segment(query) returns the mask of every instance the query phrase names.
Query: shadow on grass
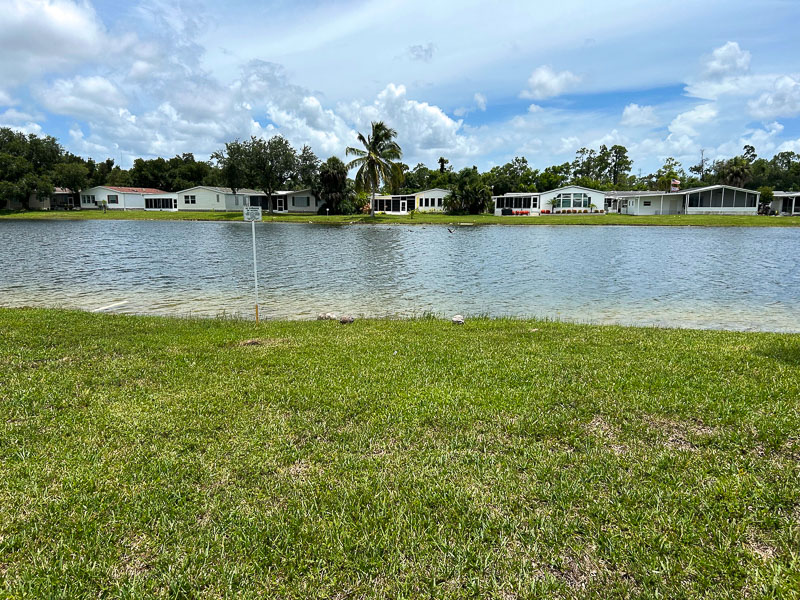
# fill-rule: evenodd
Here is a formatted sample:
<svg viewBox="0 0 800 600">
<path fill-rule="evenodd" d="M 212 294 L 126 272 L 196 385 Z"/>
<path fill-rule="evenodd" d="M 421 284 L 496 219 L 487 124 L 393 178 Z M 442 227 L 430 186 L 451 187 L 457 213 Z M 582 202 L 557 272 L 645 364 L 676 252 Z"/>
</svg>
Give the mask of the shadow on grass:
<svg viewBox="0 0 800 600">
<path fill-rule="evenodd" d="M 778 343 L 768 348 L 760 350 L 758 354 L 767 358 L 774 359 L 791 366 L 800 366 L 800 343 L 787 343 Z"/>
</svg>

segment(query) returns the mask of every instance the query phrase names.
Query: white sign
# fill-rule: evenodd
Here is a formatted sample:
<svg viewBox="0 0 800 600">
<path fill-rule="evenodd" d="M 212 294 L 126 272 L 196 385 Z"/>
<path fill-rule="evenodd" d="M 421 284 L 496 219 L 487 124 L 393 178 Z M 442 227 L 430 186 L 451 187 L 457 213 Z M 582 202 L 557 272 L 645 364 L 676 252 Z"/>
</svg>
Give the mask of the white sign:
<svg viewBox="0 0 800 600">
<path fill-rule="evenodd" d="M 243 215 L 244 221 L 249 221 L 253 222 L 258 221 L 262 221 L 262 211 L 261 207 L 255 206 L 246 206 L 243 210 Z"/>
</svg>

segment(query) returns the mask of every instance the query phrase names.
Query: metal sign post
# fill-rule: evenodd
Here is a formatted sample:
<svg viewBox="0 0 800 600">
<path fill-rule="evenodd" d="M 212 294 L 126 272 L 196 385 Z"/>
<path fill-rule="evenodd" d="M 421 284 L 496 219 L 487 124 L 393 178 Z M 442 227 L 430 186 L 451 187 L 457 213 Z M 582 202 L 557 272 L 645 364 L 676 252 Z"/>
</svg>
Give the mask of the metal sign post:
<svg viewBox="0 0 800 600">
<path fill-rule="evenodd" d="M 261 207 L 246 206 L 243 210 L 243 220 L 251 222 L 253 257 L 254 280 L 255 300 L 255 317 L 257 324 L 259 321 L 258 279 L 255 229 L 255 221 L 262 221 L 262 211 Z"/>
</svg>

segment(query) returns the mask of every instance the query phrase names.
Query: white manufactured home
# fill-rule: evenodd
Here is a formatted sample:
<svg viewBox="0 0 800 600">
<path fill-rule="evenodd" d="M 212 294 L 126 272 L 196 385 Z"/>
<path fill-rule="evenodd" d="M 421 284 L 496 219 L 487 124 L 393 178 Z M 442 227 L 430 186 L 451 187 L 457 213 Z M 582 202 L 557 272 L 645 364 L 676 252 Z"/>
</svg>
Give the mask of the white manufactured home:
<svg viewBox="0 0 800 600">
<path fill-rule="evenodd" d="M 264 192 L 247 188 L 237 189 L 235 194 L 231 188 L 210 186 L 195 186 L 176 193 L 178 200 L 178 210 L 185 211 L 241 211 L 244 206 L 259 206 L 268 211 L 267 197 Z M 294 191 L 277 191 L 272 194 L 272 210 L 279 213 L 297 212 L 310 213 L 317 213 L 321 202 L 309 189 Z"/>
<path fill-rule="evenodd" d="M 534 216 L 551 213 L 556 214 L 598 214 L 604 210 L 605 193 L 598 190 L 581 186 L 571 185 L 544 192 L 512 192 L 492 197 L 494 204 L 494 214 L 498 216 L 507 215 L 525 216 L 529 215 Z"/>
<path fill-rule="evenodd" d="M 607 197 L 609 209 L 622 214 L 639 215 L 690 214 L 749 215 L 757 215 L 760 194 L 754 191 L 725 185 L 714 185 L 687 189 L 674 192 L 646 191 L 608 192 Z"/>
<path fill-rule="evenodd" d="M 773 200 L 770 208 L 771 212 L 775 212 L 782 215 L 800 215 L 800 191 L 789 192 L 781 191 L 775 191 L 773 194 Z"/>
<path fill-rule="evenodd" d="M 104 207 L 110 210 L 176 210 L 177 200 L 176 195 L 154 188 L 111 186 L 97 186 L 80 191 L 80 208 L 85 209 L 99 209 Z"/>
<path fill-rule="evenodd" d="M 388 214 L 404 215 L 413 210 L 424 212 L 444 212 L 444 202 L 446 197 L 450 194 L 449 190 L 438 188 L 434 188 L 418 192 L 407 194 L 383 195 L 376 195 L 373 200 L 373 211 Z"/>
</svg>

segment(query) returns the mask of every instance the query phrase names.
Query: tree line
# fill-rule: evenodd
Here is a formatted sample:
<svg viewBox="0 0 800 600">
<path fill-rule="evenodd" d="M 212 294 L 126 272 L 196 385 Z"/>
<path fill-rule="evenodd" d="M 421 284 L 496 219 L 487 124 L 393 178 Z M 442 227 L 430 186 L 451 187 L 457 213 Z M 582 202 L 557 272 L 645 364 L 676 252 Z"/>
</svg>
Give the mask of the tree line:
<svg viewBox="0 0 800 600">
<path fill-rule="evenodd" d="M 491 209 L 491 196 L 512 192 L 545 192 L 571 183 L 601 190 L 669 190 L 673 178 L 680 180 L 682 189 L 718 183 L 759 190 L 769 200 L 771 189 L 800 191 L 800 154 L 782 151 L 769 159 L 758 157 L 754 146 L 745 145 L 741 154 L 727 160 L 708 161 L 702 157 L 687 169 L 676 159 L 668 157 L 660 168 L 650 174 L 632 174 L 633 164 L 624 145 L 579 148 L 573 161 L 538 169 L 531 166 L 525 157 L 517 157 L 503 165 L 481 172 L 474 166 L 455 171 L 447 158 L 441 156 L 433 169 L 420 162 L 413 168 L 402 162 L 402 151 L 396 141 L 397 132 L 381 122 L 374 122 L 368 135 L 358 134 L 359 145 L 347 148 L 346 155 L 353 157 L 349 164 L 334 156 L 322 162 L 307 144 L 298 151 L 280 134 L 268 139 L 254 137 L 228 142 L 206 161 L 196 160 L 191 152 L 170 158 L 135 159 L 130 169 L 123 169 L 111 158 L 98 162 L 66 152 L 54 137 L 22 133 L 0 127 L 0 208 L 6 208 L 13 200 L 25 207 L 32 192 L 44 198 L 53 194 L 55 186 L 77 190 L 100 185 L 148 187 L 174 191 L 200 185 L 229 187 L 235 190 L 249 188 L 258 190 L 268 197 L 280 189 L 311 189 L 331 214 L 359 212 L 376 193 L 406 194 L 437 187 L 452 191 L 444 207 L 451 212 L 476 213 Z"/>
</svg>

